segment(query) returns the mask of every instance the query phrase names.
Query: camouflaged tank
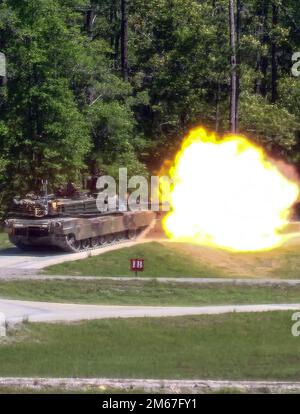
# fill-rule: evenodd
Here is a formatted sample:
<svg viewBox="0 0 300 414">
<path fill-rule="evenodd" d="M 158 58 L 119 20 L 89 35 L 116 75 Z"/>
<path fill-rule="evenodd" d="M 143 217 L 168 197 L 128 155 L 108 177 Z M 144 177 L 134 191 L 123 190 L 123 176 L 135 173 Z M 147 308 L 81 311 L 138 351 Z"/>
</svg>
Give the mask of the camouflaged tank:
<svg viewBox="0 0 300 414">
<path fill-rule="evenodd" d="M 154 222 L 154 212 L 144 209 L 137 211 L 113 211 L 99 212 L 96 202 L 96 197 L 88 194 L 76 194 L 72 198 L 58 197 L 53 195 L 41 197 L 34 194 L 28 194 L 25 199 L 15 198 L 9 217 L 5 222 L 5 229 L 12 243 L 23 250 L 31 249 L 36 246 L 56 246 L 68 252 L 76 252 L 93 249 L 128 240 L 132 240 L 149 229 Z"/>
</svg>

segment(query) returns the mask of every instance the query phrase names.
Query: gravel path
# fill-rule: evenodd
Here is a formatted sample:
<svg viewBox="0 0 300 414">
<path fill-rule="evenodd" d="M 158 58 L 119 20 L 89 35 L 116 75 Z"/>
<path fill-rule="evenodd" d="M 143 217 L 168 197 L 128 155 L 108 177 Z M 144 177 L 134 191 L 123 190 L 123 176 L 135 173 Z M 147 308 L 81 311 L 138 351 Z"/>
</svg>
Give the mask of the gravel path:
<svg viewBox="0 0 300 414">
<path fill-rule="evenodd" d="M 93 391 L 102 391 L 114 389 L 128 391 L 144 391 L 148 393 L 169 393 L 174 394 L 187 393 L 200 393 L 198 394 L 217 392 L 228 390 L 253 393 L 300 393 L 300 382 L 276 381 L 242 381 L 220 380 L 170 380 L 148 379 L 118 379 L 96 378 L 0 378 L 0 387 L 21 388 L 26 392 L 30 391 L 57 390 L 57 389 L 76 392 L 85 390 L 86 392 Z"/>
<path fill-rule="evenodd" d="M 84 259 L 88 257 L 95 256 L 116 250 L 137 245 L 138 244 L 151 242 L 153 239 L 143 239 L 135 241 L 126 241 L 110 246 L 83 252 L 71 254 L 58 251 L 51 251 L 23 252 L 16 248 L 12 248 L 6 249 L 0 252 L 0 263 L 1 275 L 10 274 L 19 274 L 22 272 L 27 273 L 37 273 L 37 271 L 51 265 L 72 261 Z"/>
<path fill-rule="evenodd" d="M 132 281 L 148 282 L 154 280 L 161 283 L 197 284 L 203 285 L 212 284 L 220 285 L 255 286 L 296 286 L 300 285 L 300 279 L 244 279 L 222 278 L 196 278 L 180 277 L 176 278 L 156 277 L 123 277 L 121 276 L 117 277 L 83 276 L 61 275 L 48 275 L 38 274 L 38 271 L 15 269 L 0 269 L 0 281 L 31 280 L 41 281 L 42 280 L 56 280 L 89 281 L 98 281 L 105 280 L 129 282 Z"/>
<path fill-rule="evenodd" d="M 134 306 L 111 306 L 55 303 L 26 301 L 12 300 L 8 300 L 0 299 L 0 312 L 4 313 L 8 323 L 17 323 L 26 320 L 32 322 L 72 322 L 76 321 L 113 318 L 153 317 L 168 317 L 192 315 L 212 315 L 230 313 L 234 312 L 241 313 L 250 313 L 274 311 L 300 311 L 300 304 L 282 304 L 248 305 L 233 305 L 190 307 L 168 307 Z"/>
</svg>

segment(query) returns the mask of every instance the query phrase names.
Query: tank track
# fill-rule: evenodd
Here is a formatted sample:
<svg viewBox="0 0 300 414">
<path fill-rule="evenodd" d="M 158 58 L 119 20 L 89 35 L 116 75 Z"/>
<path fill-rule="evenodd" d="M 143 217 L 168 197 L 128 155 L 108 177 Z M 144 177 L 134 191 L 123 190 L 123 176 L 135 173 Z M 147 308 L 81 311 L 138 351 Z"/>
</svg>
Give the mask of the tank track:
<svg viewBox="0 0 300 414">
<path fill-rule="evenodd" d="M 134 231 L 126 231 L 118 233 L 110 234 L 106 236 L 102 236 L 91 238 L 85 239 L 80 241 L 76 240 L 73 235 L 68 235 L 65 239 L 60 245 L 63 250 L 70 253 L 76 253 L 88 251 L 111 246 L 127 242 L 132 240 L 136 240 L 141 237 L 144 237 L 147 231 L 149 226 L 143 227 Z"/>
<path fill-rule="evenodd" d="M 76 253 L 94 250 L 128 242 L 131 241 L 137 240 L 146 236 L 152 227 L 152 223 L 151 225 L 139 228 L 135 230 L 128 230 L 123 232 L 117 233 L 109 234 L 105 236 L 100 236 L 92 238 L 85 239 L 80 241 L 76 240 L 74 235 L 70 234 L 66 236 L 64 240 L 61 240 L 57 246 L 64 251 L 70 253 Z M 14 236 L 9 235 L 9 239 L 15 246 L 24 251 L 32 251 L 36 250 L 36 246 L 28 244 L 23 243 L 14 239 Z"/>
</svg>

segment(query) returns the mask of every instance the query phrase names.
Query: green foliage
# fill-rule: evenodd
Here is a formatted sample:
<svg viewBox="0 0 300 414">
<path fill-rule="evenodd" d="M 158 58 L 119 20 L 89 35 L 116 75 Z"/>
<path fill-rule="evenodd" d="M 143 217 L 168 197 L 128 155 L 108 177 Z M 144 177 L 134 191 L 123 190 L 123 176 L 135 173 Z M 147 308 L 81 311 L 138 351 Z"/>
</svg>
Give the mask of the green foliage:
<svg viewBox="0 0 300 414">
<path fill-rule="evenodd" d="M 295 115 L 291 113 L 285 108 L 278 105 L 274 105 L 267 102 L 261 97 L 262 96 L 244 93 L 242 97 L 241 102 L 241 117 L 240 122 L 241 128 L 248 136 L 252 137 L 257 141 L 262 144 L 265 148 L 271 152 L 275 152 L 282 157 L 288 159 L 292 159 L 294 148 L 297 142 L 296 138 L 296 134 L 300 127 L 299 121 Z"/>
<path fill-rule="evenodd" d="M 103 173 L 118 176 L 119 167 L 127 167 L 130 174 L 136 173 L 146 175 L 159 169 L 164 160 L 172 157 L 188 129 L 200 124 L 221 134 L 228 132 L 229 126 L 230 64 L 228 0 L 207 1 L 185 0 L 135 0 L 129 1 L 128 48 L 129 82 L 122 81 L 120 39 L 121 15 L 119 0 L 3 0 L 0 5 L 0 49 L 7 55 L 8 69 L 8 83 L 0 89 L 0 180 L 1 198 L 0 215 L 4 212 L 11 197 L 17 193 L 39 188 L 41 178 L 47 178 L 53 187 L 68 179 L 80 182 L 81 175 L 97 168 Z M 300 46 L 300 13 L 295 0 L 277 1 L 244 0 L 242 4 L 238 42 L 238 73 L 240 82 L 239 131 L 264 146 L 272 153 L 291 161 L 300 169 L 299 133 L 300 115 L 300 80 L 291 76 L 291 56 Z M 279 6 L 277 24 L 273 18 L 273 4 Z M 88 15 L 92 8 L 94 16 L 88 27 Z M 278 89 L 278 98 L 274 99 L 274 86 Z"/>
<path fill-rule="evenodd" d="M 90 148 L 90 141 L 87 123 L 79 109 L 71 87 L 71 75 L 81 49 L 79 30 L 67 25 L 66 20 L 74 18 L 69 9 L 60 6 L 58 1 L 49 2 L 45 0 L 40 1 L 37 8 L 36 1 L 5 1 L 2 7 L 15 16 L 13 26 L 6 24 L 2 32 L 5 42 L 5 52 L 7 57 L 9 78 L 4 108 L 2 114 L 5 127 L 0 129 L 2 150 L 6 153 L 7 163 L 3 178 L 4 186 L 9 176 L 9 195 L 14 191 L 20 191 L 39 187 L 41 178 L 49 178 L 53 185 L 69 176 L 76 177 L 83 166 L 83 161 Z"/>
</svg>

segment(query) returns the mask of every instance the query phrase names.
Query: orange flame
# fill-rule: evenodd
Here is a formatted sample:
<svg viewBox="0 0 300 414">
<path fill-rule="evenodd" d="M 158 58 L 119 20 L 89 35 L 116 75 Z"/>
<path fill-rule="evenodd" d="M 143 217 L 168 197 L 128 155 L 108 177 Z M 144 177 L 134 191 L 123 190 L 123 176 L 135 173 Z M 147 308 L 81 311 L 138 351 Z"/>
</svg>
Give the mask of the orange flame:
<svg viewBox="0 0 300 414">
<path fill-rule="evenodd" d="M 209 134 L 202 128 L 196 128 L 186 137 L 181 148 L 169 173 L 173 181 L 173 186 L 171 194 L 171 211 L 164 220 L 163 225 L 165 231 L 169 238 L 238 251 L 253 251 L 271 249 L 280 245 L 285 237 L 281 233 L 287 223 L 291 207 L 297 200 L 299 193 L 299 187 L 295 180 L 288 179 L 266 155 L 264 151 L 242 136 L 230 135 L 221 140 L 214 134 Z"/>
</svg>

